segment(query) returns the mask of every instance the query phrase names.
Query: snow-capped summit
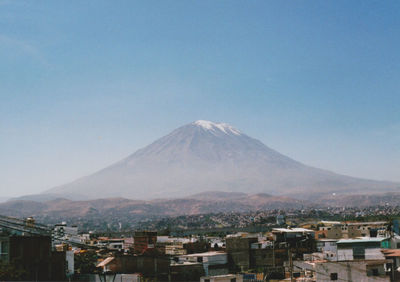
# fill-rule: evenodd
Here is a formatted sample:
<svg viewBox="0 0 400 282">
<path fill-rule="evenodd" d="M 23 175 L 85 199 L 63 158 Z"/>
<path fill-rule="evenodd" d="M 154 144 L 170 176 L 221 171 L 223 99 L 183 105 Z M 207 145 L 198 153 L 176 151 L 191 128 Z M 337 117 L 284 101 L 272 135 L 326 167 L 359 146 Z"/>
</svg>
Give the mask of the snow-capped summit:
<svg viewBox="0 0 400 282">
<path fill-rule="evenodd" d="M 241 134 L 239 130 L 236 129 L 230 125 L 225 123 L 217 123 L 209 121 L 203 120 L 199 120 L 192 123 L 194 124 L 201 127 L 206 130 L 210 130 L 212 131 L 219 130 L 223 132 L 228 134 L 231 133 L 236 135 L 240 135 Z"/>
</svg>

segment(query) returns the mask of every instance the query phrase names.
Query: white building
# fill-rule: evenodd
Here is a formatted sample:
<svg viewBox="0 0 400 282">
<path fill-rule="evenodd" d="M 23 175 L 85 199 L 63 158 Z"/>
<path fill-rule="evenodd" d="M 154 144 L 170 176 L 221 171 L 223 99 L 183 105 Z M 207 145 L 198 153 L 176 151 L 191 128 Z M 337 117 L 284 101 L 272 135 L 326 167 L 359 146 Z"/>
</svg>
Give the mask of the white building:
<svg viewBox="0 0 400 282">
<path fill-rule="evenodd" d="M 316 247 L 318 252 L 322 253 L 323 260 L 324 259 L 331 261 L 337 261 L 337 243 L 335 243 L 339 240 L 333 239 L 320 239 L 316 241 Z"/>
<path fill-rule="evenodd" d="M 239 274 L 229 274 L 225 275 L 209 276 L 208 276 L 200 278 L 200 282 L 242 282 L 243 280 L 243 276 Z"/>
<path fill-rule="evenodd" d="M 381 249 L 386 247 L 387 249 L 389 246 L 389 238 L 379 238 L 361 237 L 363 238 L 351 239 L 342 239 L 337 242 L 337 251 L 338 261 L 361 260 L 375 260 L 384 259 Z"/>
<path fill-rule="evenodd" d="M 66 274 L 68 278 L 74 274 L 74 251 L 70 250 L 68 251 L 66 251 L 66 259 L 67 267 Z"/>
<path fill-rule="evenodd" d="M 213 275 L 222 275 L 228 273 L 228 260 L 227 253 L 225 252 L 214 251 L 214 252 L 197 253 L 180 256 L 179 259 L 180 262 L 197 262 L 203 264 L 204 271 L 206 276 Z"/>
<path fill-rule="evenodd" d="M 379 282 L 390 281 L 390 276 L 385 273 L 385 265 L 388 261 L 384 259 L 382 260 L 369 260 L 345 261 L 339 262 L 317 261 L 312 262 L 298 261 L 293 262 L 295 272 L 302 272 L 305 277 L 312 278 L 313 281 L 373 281 Z"/>
</svg>

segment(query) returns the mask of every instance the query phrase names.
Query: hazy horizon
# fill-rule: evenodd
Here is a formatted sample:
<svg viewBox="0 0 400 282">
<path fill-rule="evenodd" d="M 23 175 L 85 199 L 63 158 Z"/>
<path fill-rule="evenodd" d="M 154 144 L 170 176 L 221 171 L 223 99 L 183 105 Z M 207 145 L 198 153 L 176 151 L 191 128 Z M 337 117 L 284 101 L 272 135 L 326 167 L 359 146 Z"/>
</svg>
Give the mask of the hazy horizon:
<svg viewBox="0 0 400 282">
<path fill-rule="evenodd" d="M 311 1 L 306 3 L 218 1 L 129 2 L 88 1 L 79 3 L 66 1 L 0 1 L 0 61 L 0 188 L 4 197 L 39 193 L 90 174 L 126 157 L 180 126 L 200 119 L 227 123 L 281 153 L 308 165 L 355 177 L 400 182 L 400 98 L 398 78 L 400 74 L 400 3 L 395 1 L 382 2 L 364 1 Z"/>
</svg>

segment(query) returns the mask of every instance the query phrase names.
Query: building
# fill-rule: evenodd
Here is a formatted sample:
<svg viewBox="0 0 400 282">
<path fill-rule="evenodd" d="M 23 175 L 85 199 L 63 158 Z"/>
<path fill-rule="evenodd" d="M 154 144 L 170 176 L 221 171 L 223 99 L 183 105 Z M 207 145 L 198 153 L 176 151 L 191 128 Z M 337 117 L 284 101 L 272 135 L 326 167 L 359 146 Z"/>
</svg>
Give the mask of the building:
<svg viewBox="0 0 400 282">
<path fill-rule="evenodd" d="M 280 226 L 284 225 L 286 222 L 286 220 L 285 215 L 280 214 L 276 216 L 276 224 Z"/>
<path fill-rule="evenodd" d="M 320 240 L 316 240 L 316 246 L 317 252 L 319 252 L 321 253 L 323 258 L 330 261 L 337 261 L 337 239 L 318 239 Z"/>
<path fill-rule="evenodd" d="M 274 245 L 274 249 L 284 249 L 287 253 L 289 250 L 293 254 L 294 258 L 302 259 L 305 253 L 310 253 L 314 252 L 316 248 L 315 243 L 315 231 L 313 230 L 302 228 L 273 228 L 272 233 L 275 244 Z"/>
<path fill-rule="evenodd" d="M 300 245 L 305 239 L 314 239 L 315 237 L 315 231 L 313 230 L 302 228 L 273 228 L 272 233 L 275 241 L 279 243 L 281 242 L 283 243 L 287 243 L 292 246 Z"/>
<path fill-rule="evenodd" d="M 164 248 L 164 253 L 167 255 L 176 256 L 183 255 L 187 254 L 187 253 L 186 249 L 183 248 L 183 244 L 179 244 L 175 245 L 165 245 Z"/>
<path fill-rule="evenodd" d="M 97 246 L 106 248 L 110 250 L 113 250 L 120 251 L 125 249 L 125 238 L 102 238 L 101 236 L 97 242 Z"/>
<path fill-rule="evenodd" d="M 131 255 L 121 255 L 119 256 L 113 256 L 105 258 L 104 260 L 97 264 L 97 268 L 98 267 L 102 268 L 102 272 L 112 274 L 110 273 L 139 274 L 146 278 L 152 278 L 157 279 L 163 281 L 167 280 L 169 271 L 170 260 L 164 257 L 141 256 Z"/>
<path fill-rule="evenodd" d="M 226 250 L 228 254 L 228 259 L 231 272 L 232 271 L 238 272 L 239 271 L 245 271 L 249 270 L 251 266 L 250 257 L 251 247 L 253 243 L 258 243 L 258 239 L 259 238 L 255 237 L 232 236 L 226 238 Z"/>
<path fill-rule="evenodd" d="M 77 243 L 81 243 L 82 242 L 82 238 L 78 235 L 78 227 L 76 226 L 67 226 L 67 222 L 63 222 L 60 224 L 56 224 L 52 230 L 53 242 L 54 245 L 64 243 L 62 242 L 69 241 Z"/>
<path fill-rule="evenodd" d="M 386 236 L 387 230 L 387 221 L 369 222 L 345 222 L 345 223 L 333 221 L 321 221 L 322 226 L 319 229 L 317 233 L 317 238 L 338 239 L 347 239 L 361 237 L 371 237 Z"/>
<path fill-rule="evenodd" d="M 53 252 L 52 249 L 51 236 L 4 236 L 0 238 L 0 262 L 16 269 L 13 272 L 21 271 L 21 276 L 18 280 L 31 280 L 40 281 L 61 280 L 65 279 L 66 271 L 68 267 L 66 263 L 66 252 Z"/>
<path fill-rule="evenodd" d="M 170 271 L 171 281 L 199 281 L 200 277 L 205 276 L 203 264 L 199 262 L 191 262 L 187 261 L 185 262 L 179 261 L 177 262 L 172 262 L 170 266 Z"/>
<path fill-rule="evenodd" d="M 135 255 L 136 254 L 142 254 L 148 250 L 149 249 L 155 249 L 157 241 L 157 232 L 145 231 L 138 231 L 134 233 L 134 241 L 133 246 Z"/>
<path fill-rule="evenodd" d="M 319 228 L 318 237 L 319 238 L 335 239 L 339 239 L 343 237 L 342 226 L 344 225 L 340 224 L 331 224 L 333 225 L 324 226 Z"/>
<path fill-rule="evenodd" d="M 228 268 L 228 257 L 226 252 L 212 251 L 213 252 L 198 253 L 180 256 L 179 258 L 179 262 L 188 262 L 201 263 L 203 266 L 205 275 L 221 275 L 229 273 Z"/>
<path fill-rule="evenodd" d="M 387 275 L 385 271 L 385 265 L 388 261 L 384 259 L 382 260 L 360 260 L 352 261 L 332 262 L 324 260 L 320 261 L 293 261 L 294 271 L 298 275 L 310 279 L 306 281 L 375 281 L 377 282 L 390 281 L 390 275 Z"/>
<path fill-rule="evenodd" d="M 358 239 L 342 239 L 337 242 L 337 255 L 338 261 L 344 261 L 360 259 L 361 260 L 368 260 L 385 259 L 381 251 L 382 248 L 387 249 L 389 248 L 390 240 L 389 238 L 380 238 L 362 237 Z"/>
<path fill-rule="evenodd" d="M 389 273 L 390 271 L 391 281 L 400 281 L 400 249 L 383 249 L 382 252 L 387 260 L 390 260 L 391 262 L 386 264 L 386 268 Z"/>
</svg>

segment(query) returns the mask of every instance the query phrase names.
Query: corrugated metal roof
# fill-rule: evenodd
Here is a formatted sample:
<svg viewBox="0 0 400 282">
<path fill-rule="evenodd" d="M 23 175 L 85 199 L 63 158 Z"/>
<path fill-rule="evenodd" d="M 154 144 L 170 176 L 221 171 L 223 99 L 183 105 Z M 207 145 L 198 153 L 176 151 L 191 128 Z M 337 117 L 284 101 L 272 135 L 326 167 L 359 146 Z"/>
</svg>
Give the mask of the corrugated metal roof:
<svg viewBox="0 0 400 282">
<path fill-rule="evenodd" d="M 114 260 L 114 257 L 109 257 L 107 258 L 98 264 L 97 267 L 103 267 L 105 266 L 113 260 Z"/>
<path fill-rule="evenodd" d="M 382 251 L 386 258 L 387 257 L 400 257 L 400 249 L 386 249 L 382 250 Z"/>
</svg>

